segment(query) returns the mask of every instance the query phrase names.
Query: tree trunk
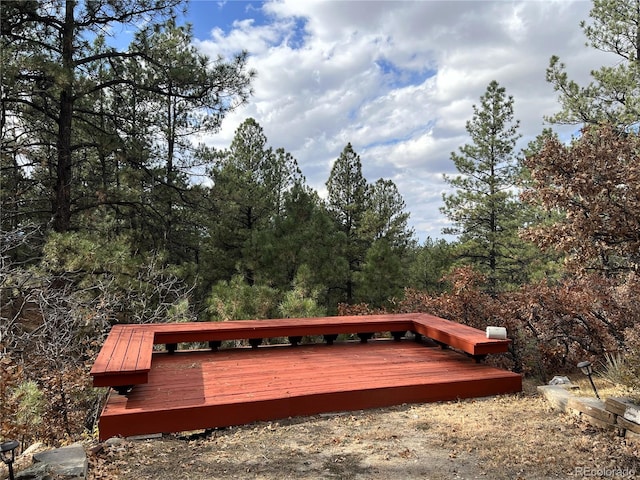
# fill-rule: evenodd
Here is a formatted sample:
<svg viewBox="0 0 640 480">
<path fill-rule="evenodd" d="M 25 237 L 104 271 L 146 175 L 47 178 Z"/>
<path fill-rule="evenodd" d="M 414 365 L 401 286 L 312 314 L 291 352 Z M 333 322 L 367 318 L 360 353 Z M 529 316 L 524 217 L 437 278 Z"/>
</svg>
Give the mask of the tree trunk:
<svg viewBox="0 0 640 480">
<path fill-rule="evenodd" d="M 65 232 L 69 230 L 71 222 L 71 194 L 72 172 L 72 156 L 71 139 L 73 108 L 73 52 L 74 16 L 75 0 L 66 0 L 65 20 L 62 32 L 62 51 L 63 83 L 60 98 L 59 126 L 57 142 L 57 158 L 55 195 L 53 209 L 53 229 L 58 232 Z"/>
</svg>

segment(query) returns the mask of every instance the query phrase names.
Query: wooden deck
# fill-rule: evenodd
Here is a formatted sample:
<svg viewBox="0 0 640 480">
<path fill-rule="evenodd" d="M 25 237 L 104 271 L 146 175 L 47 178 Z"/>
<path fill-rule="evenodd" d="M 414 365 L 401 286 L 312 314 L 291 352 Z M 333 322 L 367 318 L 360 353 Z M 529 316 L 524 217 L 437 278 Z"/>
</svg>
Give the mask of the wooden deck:
<svg viewBox="0 0 640 480">
<path fill-rule="evenodd" d="M 262 346 L 258 348 L 238 348 L 215 351 L 154 352 L 146 383 L 138 384 L 126 397 L 111 391 L 100 420 L 100 438 L 181 431 L 228 426 L 326 412 L 356 410 L 402 404 L 427 402 L 519 392 L 523 386 L 520 375 L 478 363 L 458 352 L 433 346 L 432 342 L 419 343 L 406 339 L 401 341 L 373 340 L 367 343 L 353 342 L 291 346 Z"/>
<path fill-rule="evenodd" d="M 467 353 L 479 361 L 489 354 L 507 352 L 511 339 L 488 339 L 483 331 L 455 322 L 426 314 L 392 314 L 381 315 L 232 321 L 228 322 L 197 322 L 158 324 L 120 324 L 113 327 L 92 367 L 93 385 L 97 387 L 114 387 L 121 393 L 126 393 L 135 385 L 147 383 L 151 364 L 151 357 L 154 344 L 164 344 L 170 353 L 175 351 L 180 343 L 208 343 L 215 351 L 225 340 L 246 340 L 256 348 L 264 339 L 287 337 L 292 344 L 296 344 L 305 336 L 323 336 L 328 343 L 332 343 L 341 334 L 356 334 L 365 342 L 375 333 L 388 332 L 399 341 L 407 331 L 430 338 L 444 347 L 452 347 Z"/>
</svg>

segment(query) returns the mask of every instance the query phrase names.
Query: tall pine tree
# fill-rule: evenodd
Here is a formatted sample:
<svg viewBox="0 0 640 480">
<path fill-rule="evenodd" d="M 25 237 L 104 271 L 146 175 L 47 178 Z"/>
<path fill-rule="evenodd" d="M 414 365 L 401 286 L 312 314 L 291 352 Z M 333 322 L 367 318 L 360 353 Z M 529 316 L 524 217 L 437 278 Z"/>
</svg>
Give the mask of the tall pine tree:
<svg viewBox="0 0 640 480">
<path fill-rule="evenodd" d="M 104 187 L 122 179 L 116 171 L 125 163 L 131 164 L 135 174 L 148 175 L 151 171 L 147 159 L 155 139 L 147 122 L 155 119 L 136 108 L 121 108 L 125 96 L 136 97 L 135 107 L 148 105 L 150 94 L 172 99 L 181 103 L 171 114 L 183 112 L 185 103 L 193 111 L 207 114 L 217 122 L 231 108 L 248 95 L 250 78 L 242 55 L 232 62 L 210 69 L 206 60 L 192 50 L 173 51 L 166 34 L 162 46 L 156 42 L 165 26 L 178 44 L 188 37 L 188 30 L 175 30 L 175 10 L 182 0 L 115 0 L 106 2 L 48 1 L 3 2 L 0 6 L 2 63 L 2 113 L 0 119 L 2 150 L 19 152 L 23 169 L 39 187 L 38 221 L 50 221 L 54 231 L 63 232 L 83 226 L 75 219 L 105 205 L 117 209 L 123 205 L 123 199 L 113 197 Z M 110 44 L 109 33 L 115 25 L 135 24 L 138 28 L 136 40 L 127 50 Z M 172 123 L 164 134 L 172 146 L 184 118 L 173 117 L 180 123 Z M 146 81 L 159 78 L 145 73 L 151 71 L 168 73 L 162 81 Z M 173 158 L 167 147 L 165 160 Z M 190 85 L 185 82 L 186 71 L 189 75 Z M 126 68 L 133 64 L 143 70 Z M 134 132 L 135 142 L 126 132 Z M 173 178 L 165 178 L 165 183 L 173 183 Z M 137 125 L 133 131 L 128 128 L 131 123 Z M 150 135 L 138 136 L 139 130 Z M 42 212 L 45 201 L 48 212 Z M 171 92 L 170 84 L 178 88 Z M 134 185 L 143 189 L 149 185 Z"/>
<path fill-rule="evenodd" d="M 368 196 L 367 207 L 360 230 L 364 238 L 370 242 L 362 268 L 357 277 L 357 285 L 356 294 L 357 300 L 376 307 L 383 306 L 392 298 L 399 298 L 406 284 L 410 249 L 414 245 L 413 231 L 407 224 L 409 217 L 404 200 L 393 181 L 380 178 L 370 187 Z"/>
<path fill-rule="evenodd" d="M 583 20 L 580 24 L 587 39 L 587 45 L 601 51 L 612 54 L 613 66 L 605 66 L 591 72 L 593 81 L 585 86 L 580 86 L 568 77 L 565 66 L 556 55 L 552 57 L 546 75 L 547 79 L 558 93 L 562 111 L 546 119 L 552 123 L 567 124 L 610 124 L 617 128 L 624 129 L 637 124 L 640 119 L 640 0 L 594 0 L 589 22 Z"/>
<path fill-rule="evenodd" d="M 326 184 L 328 193 L 327 208 L 342 236 L 342 242 L 336 246 L 338 250 L 335 254 L 344 259 L 345 268 L 342 272 L 342 279 L 337 285 L 333 285 L 333 289 L 342 290 L 344 294 L 343 298 L 347 303 L 352 303 L 354 298 L 355 273 L 360 271 L 363 262 L 370 242 L 363 237 L 361 229 L 368 205 L 369 187 L 362 171 L 362 166 L 360 158 L 349 142 L 345 147 L 333 166 Z"/>
<path fill-rule="evenodd" d="M 284 197 L 294 186 L 304 184 L 304 179 L 295 159 L 282 149 L 273 150 L 267 143 L 267 139 L 262 128 L 253 118 L 249 118 L 239 126 L 229 149 L 217 152 L 217 163 L 210 173 L 214 184 L 211 193 L 214 211 L 215 223 L 211 229 L 210 247 L 214 253 L 214 260 L 222 278 L 226 280 L 234 273 L 241 273 L 248 285 L 254 285 L 265 268 L 265 261 L 268 257 L 265 251 L 270 242 L 266 240 L 284 209 Z"/>
<path fill-rule="evenodd" d="M 511 275 L 510 269 L 517 268 L 513 265 L 515 244 L 519 243 L 517 236 L 520 221 L 519 212 L 520 206 L 515 193 L 520 171 L 518 161 L 514 153 L 516 143 L 519 137 L 517 130 L 520 122 L 514 120 L 513 107 L 514 101 L 496 81 L 492 81 L 481 99 L 480 107 L 473 105 L 473 119 L 467 122 L 466 129 L 472 142 L 462 146 L 458 153 L 452 152 L 451 158 L 459 174 L 455 176 L 445 175 L 445 180 L 456 189 L 455 194 L 443 194 L 444 206 L 440 209 L 454 225 L 444 229 L 442 233 L 459 235 L 460 245 L 459 254 L 462 259 L 475 265 L 488 276 L 488 290 L 495 293 Z"/>
</svg>

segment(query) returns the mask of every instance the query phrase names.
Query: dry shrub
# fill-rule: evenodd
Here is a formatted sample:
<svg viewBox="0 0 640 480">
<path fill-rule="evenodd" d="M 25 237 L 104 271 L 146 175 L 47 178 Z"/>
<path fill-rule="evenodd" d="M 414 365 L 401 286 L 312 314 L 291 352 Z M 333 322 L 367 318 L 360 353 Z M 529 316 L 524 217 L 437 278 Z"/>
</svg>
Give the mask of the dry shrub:
<svg viewBox="0 0 640 480">
<path fill-rule="evenodd" d="M 371 308 L 367 303 L 362 303 L 351 305 L 343 303 L 339 303 L 337 307 L 337 314 L 340 316 L 347 316 L 370 315 L 389 313 L 386 310 L 378 308 Z"/>
<path fill-rule="evenodd" d="M 42 441 L 55 446 L 70 440 L 76 440 L 85 435 L 91 435 L 95 427 L 102 401 L 102 392 L 92 387 L 88 367 L 83 365 L 71 365 L 61 368 L 53 368 L 51 364 L 41 360 L 35 360 L 27 362 L 16 361 L 6 354 L 0 358 L 0 438 L 20 440 L 24 447 L 36 441 Z"/>
<path fill-rule="evenodd" d="M 602 271 L 612 274 L 629 271 L 634 272 L 640 263 L 640 217 L 634 214 L 640 207 L 640 165 L 637 159 L 640 146 L 640 136 L 631 132 L 623 134 L 611 125 L 586 126 L 578 137 L 568 144 L 550 135 L 537 153 L 526 157 L 524 162 L 531 175 L 531 181 L 523 193 L 523 199 L 541 207 L 547 212 L 564 212 L 553 222 L 544 222 L 533 226 L 525 232 L 525 237 L 544 249 L 567 253 L 566 266 L 576 272 Z"/>
<path fill-rule="evenodd" d="M 0 438 L 17 438 L 23 434 L 19 427 L 16 423 L 17 399 L 14 394 L 15 389 L 20 385 L 24 378 L 22 369 L 17 365 L 9 355 L 5 355 L 0 354 Z"/>
<path fill-rule="evenodd" d="M 623 384 L 631 389 L 631 395 L 635 398 L 640 398 L 640 325 L 638 324 L 626 329 L 624 334 L 625 338 L 625 347 L 623 353 L 624 361 L 622 365 L 622 373 L 624 380 Z"/>
<path fill-rule="evenodd" d="M 483 292 L 484 278 L 470 267 L 463 267 L 453 271 L 448 280 L 452 286 L 451 292 L 435 295 L 410 289 L 406 290 L 404 300 L 398 304 L 397 312 L 427 312 L 484 330 L 489 325 L 507 327 L 512 343 L 508 354 L 493 357 L 491 361 L 512 370 L 544 379 L 559 372 L 572 370 L 578 362 L 587 358 L 595 359 L 607 352 L 615 352 L 625 347 L 631 351 L 640 352 L 640 335 L 634 319 L 640 318 L 640 283 L 636 275 L 630 275 L 621 281 L 596 274 L 565 279 L 555 284 L 544 282 L 526 285 L 515 291 L 492 295 Z"/>
</svg>

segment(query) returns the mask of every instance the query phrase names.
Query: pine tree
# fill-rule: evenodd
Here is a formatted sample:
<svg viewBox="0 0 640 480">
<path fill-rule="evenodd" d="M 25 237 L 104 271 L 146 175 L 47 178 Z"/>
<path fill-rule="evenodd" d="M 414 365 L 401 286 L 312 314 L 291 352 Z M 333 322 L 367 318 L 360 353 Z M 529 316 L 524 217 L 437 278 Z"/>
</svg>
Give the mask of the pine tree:
<svg viewBox="0 0 640 480">
<path fill-rule="evenodd" d="M 105 2 L 67 0 L 63 2 L 49 1 L 3 2 L 0 6 L 2 67 L 2 113 L 0 120 L 2 147 L 20 151 L 24 166 L 40 189 L 40 203 L 49 202 L 46 213 L 39 204 L 39 215 L 48 217 L 54 230 L 62 232 L 81 226 L 74 218 L 108 204 L 115 212 L 126 202 L 121 198 L 112 198 L 102 186 L 121 179 L 117 170 L 125 164 L 141 177 L 157 175 L 148 161 L 156 139 L 148 122 L 155 120 L 141 106 L 148 105 L 151 94 L 188 103 L 190 108 L 203 108 L 218 123 L 226 112 L 249 94 L 250 72 L 245 71 L 245 56 L 241 55 L 234 61 L 215 66 L 212 73 L 203 57 L 195 55 L 193 49 L 169 55 L 164 47 L 171 48 L 169 39 L 161 45 L 153 44 L 165 27 L 180 37 L 173 21 L 180 0 L 116 0 Z M 135 42 L 127 49 L 119 49 L 109 43 L 110 28 L 116 25 L 134 24 L 139 27 Z M 169 73 L 162 82 L 149 82 L 151 70 Z M 178 123 L 173 123 L 165 133 L 170 141 L 175 141 Z M 131 108 L 120 108 L 130 98 L 137 99 Z M 186 70 L 192 81 L 188 89 L 184 84 Z M 177 91 L 168 90 L 170 84 L 180 87 Z M 150 186 L 138 184 L 134 187 L 144 189 Z M 134 64 L 141 68 L 129 68 Z"/>
<path fill-rule="evenodd" d="M 409 255 L 411 247 L 414 246 L 413 231 L 408 225 L 409 214 L 404 201 L 393 181 L 380 178 L 370 187 L 366 209 L 360 229 L 361 236 L 369 242 L 362 269 L 357 276 L 356 296 L 358 301 L 364 302 L 374 307 L 384 306 L 391 298 L 399 298 L 405 285 L 409 267 Z"/>
<path fill-rule="evenodd" d="M 386 239 L 392 247 L 404 252 L 412 243 L 414 231 L 407 225 L 410 215 L 406 210 L 406 205 L 397 187 L 393 181 L 380 178 L 370 188 L 368 197 L 367 208 L 364 214 L 361 229 L 364 236 L 370 237 L 372 241 Z"/>
<path fill-rule="evenodd" d="M 362 165 L 359 155 L 354 151 L 352 145 L 348 143 L 332 167 L 329 178 L 326 184 L 328 192 L 328 209 L 333 216 L 340 230 L 350 237 L 355 237 L 361 225 L 367 206 L 368 187 L 367 182 L 362 173 Z"/>
<path fill-rule="evenodd" d="M 349 303 L 353 302 L 354 296 L 355 278 L 354 274 L 360 270 L 370 242 L 362 236 L 361 229 L 368 205 L 369 187 L 362 173 L 362 166 L 360 158 L 349 142 L 345 147 L 333 166 L 326 184 L 328 193 L 327 208 L 341 234 L 342 241 L 336 244 L 336 255 L 344 259 L 347 268 L 340 284 L 332 287 L 344 291 L 344 300 Z"/>
<path fill-rule="evenodd" d="M 195 227 L 187 221 L 185 210 L 197 210 L 198 202 L 190 203 L 189 175 L 197 168 L 202 166 L 193 152 L 193 137 L 198 134 L 217 132 L 225 114 L 247 101 L 253 72 L 244 70 L 247 58 L 246 52 L 239 53 L 231 63 L 219 58 L 215 61 L 198 52 L 194 44 L 190 25 L 178 25 L 173 18 L 161 28 L 157 28 L 151 35 L 138 34 L 129 49 L 130 52 L 149 50 L 153 58 L 142 65 L 135 60 L 127 63 L 128 77 L 137 79 L 139 94 L 136 116 L 144 115 L 145 124 L 144 129 L 150 146 L 147 173 L 151 173 L 150 181 L 153 185 L 153 203 L 157 213 L 154 217 L 157 225 L 154 234 L 160 237 L 160 245 L 172 252 L 181 250 L 185 241 L 184 233 Z"/>
<path fill-rule="evenodd" d="M 591 22 L 581 21 L 581 26 L 587 39 L 587 46 L 612 54 L 613 66 L 606 66 L 591 72 L 593 81 L 584 87 L 569 79 L 565 66 L 556 55 L 552 57 L 546 73 L 547 80 L 558 93 L 562 111 L 546 119 L 552 123 L 567 124 L 600 124 L 607 123 L 624 130 L 640 121 L 640 0 L 594 0 L 590 14 Z"/>
<path fill-rule="evenodd" d="M 459 255 L 462 259 L 475 265 L 488 276 L 489 290 L 495 292 L 509 275 L 518 231 L 520 205 L 515 195 L 515 191 L 520 171 L 514 151 L 519 135 L 517 131 L 520 122 L 514 121 L 513 107 L 514 101 L 496 81 L 492 81 L 481 99 L 480 107 L 473 105 L 473 119 L 467 122 L 466 128 L 472 142 L 461 147 L 459 155 L 452 151 L 451 157 L 459 174 L 455 176 L 444 175 L 445 181 L 457 190 L 454 194 L 443 194 L 444 206 L 440 209 L 454 225 L 443 230 L 444 234 L 460 235 Z"/>
<path fill-rule="evenodd" d="M 430 293 L 440 293 L 445 290 L 446 284 L 443 278 L 449 272 L 454 260 L 453 252 L 455 245 L 447 242 L 445 239 L 433 239 L 428 236 L 423 245 L 415 249 L 409 272 L 409 285 L 413 288 L 421 290 L 425 290 Z"/>
<path fill-rule="evenodd" d="M 228 278 L 232 273 L 240 271 L 248 285 L 254 285 L 262 272 L 269 268 L 265 264 L 265 250 L 271 243 L 264 237 L 270 235 L 274 225 L 282 214 L 285 194 L 296 185 L 305 183 L 295 159 L 282 149 L 273 150 L 267 143 L 267 139 L 261 126 L 254 119 L 249 118 L 239 126 L 229 149 L 217 153 L 217 163 L 210 173 L 214 185 L 211 192 L 216 220 L 211 229 L 211 246 L 221 257 L 218 261 L 222 280 Z"/>
</svg>

